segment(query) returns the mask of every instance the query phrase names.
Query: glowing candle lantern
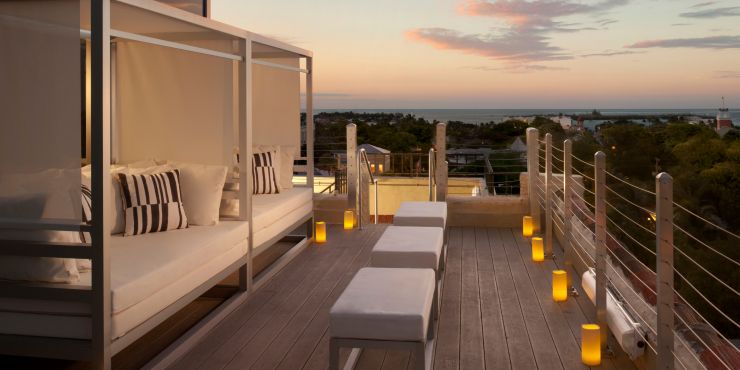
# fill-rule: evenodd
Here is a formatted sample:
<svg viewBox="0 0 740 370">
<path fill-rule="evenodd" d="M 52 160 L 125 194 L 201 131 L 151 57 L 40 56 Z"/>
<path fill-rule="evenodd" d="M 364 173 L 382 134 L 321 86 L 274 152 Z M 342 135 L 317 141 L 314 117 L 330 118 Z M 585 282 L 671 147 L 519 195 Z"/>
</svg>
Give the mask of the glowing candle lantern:
<svg viewBox="0 0 740 370">
<path fill-rule="evenodd" d="M 533 234 L 534 225 L 533 224 L 533 218 L 530 216 L 524 216 L 523 218 L 522 233 L 524 237 L 531 237 Z"/>
<path fill-rule="evenodd" d="M 380 173 L 383 173 L 384 169 L 383 164 L 379 164 L 378 167 Z"/>
<path fill-rule="evenodd" d="M 567 272 L 563 270 L 554 270 L 552 273 L 552 288 L 553 300 L 556 302 L 561 302 L 566 301 L 568 297 L 567 276 Z"/>
<path fill-rule="evenodd" d="M 344 228 L 345 230 L 349 230 L 353 229 L 354 225 L 354 211 L 350 210 L 346 210 L 344 213 Z"/>
<path fill-rule="evenodd" d="M 315 239 L 316 243 L 322 243 L 326 242 L 326 223 L 322 221 L 320 222 L 316 222 L 315 227 L 316 231 L 315 232 Z"/>
<path fill-rule="evenodd" d="M 599 366 L 601 361 L 601 345 L 600 340 L 601 336 L 599 324 L 583 324 L 582 326 L 581 339 L 582 361 L 585 365 L 592 366 Z"/>
<path fill-rule="evenodd" d="M 542 262 L 544 259 L 544 250 L 543 239 L 540 237 L 534 237 L 533 236 L 531 246 L 532 244 L 532 260 L 535 262 Z"/>
</svg>

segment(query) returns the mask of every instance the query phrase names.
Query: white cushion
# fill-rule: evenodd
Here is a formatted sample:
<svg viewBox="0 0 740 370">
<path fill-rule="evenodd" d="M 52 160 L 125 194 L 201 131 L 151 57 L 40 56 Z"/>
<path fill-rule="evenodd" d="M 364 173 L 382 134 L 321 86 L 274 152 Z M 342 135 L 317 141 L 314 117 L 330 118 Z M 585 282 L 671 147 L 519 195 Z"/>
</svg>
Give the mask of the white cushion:
<svg viewBox="0 0 740 370">
<path fill-rule="evenodd" d="M 428 226 L 446 228 L 447 206 L 445 202 L 417 202 L 408 201 L 402 202 L 394 217 L 393 224 L 397 226 Z"/>
<path fill-rule="evenodd" d="M 74 219 L 76 212 L 79 216 L 80 204 L 79 169 L 50 169 L 33 173 L 3 174 L 0 178 L 0 218 L 32 221 L 42 219 Z M 0 260 L 0 279 L 53 282 L 60 283 L 72 283 L 79 280 L 79 273 L 76 260 L 69 258 L 2 256 Z M 72 232 L 41 230 L 0 230 L 0 239 L 11 240 L 62 242 L 76 243 L 81 241 L 79 232 Z"/>
<path fill-rule="evenodd" d="M 183 199 L 183 204 L 189 225 L 196 225 L 206 226 L 218 224 L 219 219 L 219 210 L 221 202 L 222 194 L 227 172 L 227 166 L 197 164 L 178 162 L 171 162 L 168 164 L 180 169 L 181 190 Z"/>
<path fill-rule="evenodd" d="M 422 341 L 426 339 L 435 287 L 435 275 L 433 270 L 428 269 L 382 268 L 362 268 L 354 277 L 331 309 L 330 314 L 330 337 L 406 341 Z"/>
<path fill-rule="evenodd" d="M 444 242 L 444 232 L 442 228 L 434 227 L 389 226 L 384 232 L 373 248 L 371 258 L 371 266 L 376 267 L 401 268 L 428 268 L 437 270 Z"/>
</svg>

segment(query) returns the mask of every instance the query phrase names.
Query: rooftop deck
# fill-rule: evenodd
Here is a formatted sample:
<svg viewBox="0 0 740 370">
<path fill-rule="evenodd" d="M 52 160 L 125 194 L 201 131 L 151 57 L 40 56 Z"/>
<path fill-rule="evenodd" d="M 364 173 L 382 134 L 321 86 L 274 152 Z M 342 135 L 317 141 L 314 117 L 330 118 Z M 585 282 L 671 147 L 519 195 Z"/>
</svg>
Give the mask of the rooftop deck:
<svg viewBox="0 0 740 370">
<path fill-rule="evenodd" d="M 593 316 L 593 306 L 584 295 L 563 303 L 556 303 L 551 300 L 550 275 L 561 259 L 537 264 L 530 262 L 529 245 L 515 229 L 467 228 L 450 228 L 449 250 L 434 361 L 435 369 L 497 369 L 510 368 L 533 369 L 570 369 L 585 368 L 580 361 L 580 325 Z M 270 369 L 327 369 L 329 360 L 328 311 L 358 269 L 368 264 L 372 247 L 385 229 L 385 225 L 370 225 L 363 231 L 344 231 L 332 224 L 329 228 L 329 240 L 326 244 L 310 247 L 208 334 L 201 342 L 172 366 L 178 369 Z M 408 353 L 366 349 L 360 356 L 356 369 L 404 369 L 412 363 Z M 635 367 L 622 352 L 602 362 L 604 369 L 630 369 Z M 345 350 L 341 359 L 346 359 L 349 353 Z"/>
</svg>

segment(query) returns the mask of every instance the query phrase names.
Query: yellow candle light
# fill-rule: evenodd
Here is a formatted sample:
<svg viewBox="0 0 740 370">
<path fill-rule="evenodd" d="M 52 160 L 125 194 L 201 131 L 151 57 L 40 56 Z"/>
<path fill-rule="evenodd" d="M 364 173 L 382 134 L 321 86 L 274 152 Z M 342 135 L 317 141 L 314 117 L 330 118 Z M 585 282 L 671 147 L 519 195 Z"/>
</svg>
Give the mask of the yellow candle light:
<svg viewBox="0 0 740 370">
<path fill-rule="evenodd" d="M 383 173 L 384 169 L 383 164 L 379 164 L 378 167 L 380 173 Z"/>
<path fill-rule="evenodd" d="M 346 210 L 344 213 L 344 228 L 345 230 L 349 230 L 353 229 L 354 225 L 354 211 L 350 210 Z"/>
<path fill-rule="evenodd" d="M 554 270 L 552 273 L 552 288 L 553 300 L 557 302 L 561 302 L 566 301 L 568 297 L 567 276 L 567 272 L 563 270 Z"/>
<path fill-rule="evenodd" d="M 583 324 L 582 327 L 581 338 L 582 362 L 588 366 L 596 366 L 600 365 L 601 359 L 601 345 L 600 341 L 601 336 L 599 324 Z"/>
<path fill-rule="evenodd" d="M 375 164 L 371 164 L 370 166 L 371 168 L 371 172 L 374 173 L 375 173 Z"/>
<path fill-rule="evenodd" d="M 522 233 L 524 237 L 531 237 L 533 234 L 534 225 L 533 224 L 533 218 L 530 216 L 524 216 L 523 218 Z"/>
<path fill-rule="evenodd" d="M 531 246 L 532 244 L 532 260 L 535 262 L 542 262 L 544 259 L 544 252 L 543 239 L 540 237 L 534 237 L 533 236 Z"/>
<path fill-rule="evenodd" d="M 316 222 L 315 227 L 316 230 L 315 235 L 315 239 L 316 243 L 322 243 L 326 242 L 326 223 L 322 221 L 320 222 Z"/>
</svg>

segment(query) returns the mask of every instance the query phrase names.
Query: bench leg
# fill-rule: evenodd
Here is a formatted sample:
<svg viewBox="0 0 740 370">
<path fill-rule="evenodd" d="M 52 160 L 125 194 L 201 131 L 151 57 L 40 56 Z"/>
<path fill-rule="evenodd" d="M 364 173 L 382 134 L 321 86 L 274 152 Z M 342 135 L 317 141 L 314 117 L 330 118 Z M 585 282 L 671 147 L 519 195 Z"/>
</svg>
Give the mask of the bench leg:
<svg viewBox="0 0 740 370">
<path fill-rule="evenodd" d="M 414 345 L 413 353 L 414 361 L 414 370 L 426 370 L 427 368 L 426 358 L 425 351 L 425 342 L 419 342 Z"/>
<path fill-rule="evenodd" d="M 332 370 L 338 370 L 339 368 L 339 346 L 336 339 L 332 338 L 330 338 L 330 358 L 329 369 Z"/>
</svg>

